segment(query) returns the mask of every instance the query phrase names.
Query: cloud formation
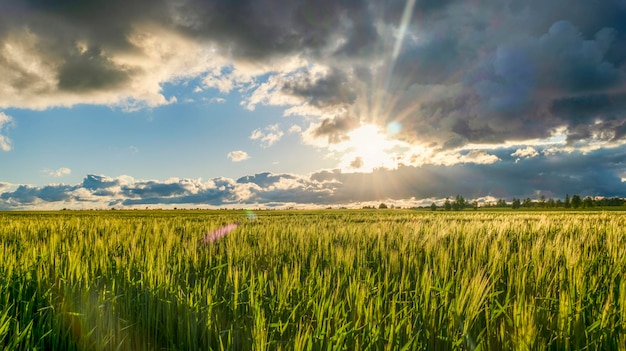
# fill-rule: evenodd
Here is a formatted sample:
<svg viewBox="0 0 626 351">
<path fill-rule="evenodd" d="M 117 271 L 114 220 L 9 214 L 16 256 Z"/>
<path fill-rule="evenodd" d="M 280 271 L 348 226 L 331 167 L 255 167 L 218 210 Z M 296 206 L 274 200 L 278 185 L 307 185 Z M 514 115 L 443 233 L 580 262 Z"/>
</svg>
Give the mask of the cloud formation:
<svg viewBox="0 0 626 351">
<path fill-rule="evenodd" d="M 391 121 L 403 126 L 389 137 L 410 146 L 397 159 L 406 166 L 479 165 L 492 170 L 512 157 L 526 165 L 540 159 L 531 149 L 531 142 L 562 136 L 566 143 L 552 146 L 550 154 L 620 150 L 626 143 L 626 7 L 624 0 L 584 1 L 448 0 L 444 1 L 418 0 L 405 14 L 405 2 L 307 0 L 292 2 L 269 0 L 218 1 L 174 0 L 97 1 L 92 2 L 28 0 L 20 2 L 0 0 L 0 109 L 17 108 L 42 109 L 80 104 L 100 104 L 132 109 L 177 103 L 177 96 L 165 96 L 163 84 L 184 84 L 195 78 L 202 92 L 213 91 L 215 103 L 231 92 L 242 94 L 241 105 L 251 110 L 259 105 L 282 106 L 285 115 L 306 116 L 308 125 L 301 129 L 303 142 L 330 150 L 350 140 L 350 133 L 365 125 L 374 125 L 384 132 Z M 284 133 L 276 124 L 252 132 L 250 137 L 268 148 L 282 138 Z M 12 145 L 5 132 L 12 118 L 0 112 L 0 150 L 9 151 Z M 361 155 L 351 156 L 345 163 L 355 169 L 367 160 Z M 506 156 L 495 151 L 516 145 Z M 35 190 L 23 187 L 24 194 Z"/>
<path fill-rule="evenodd" d="M 513 153 L 510 156 L 517 157 L 515 161 L 516 163 L 520 161 L 523 158 L 530 158 L 538 156 L 539 154 L 535 148 L 531 146 L 526 146 L 528 147 L 518 149 Z"/>
<path fill-rule="evenodd" d="M 0 180 L 0 193 L 1 191 L 5 191 L 8 190 L 11 186 L 12 188 L 12 184 L 5 182 L 1 182 Z"/>
<path fill-rule="evenodd" d="M 4 113 L 0 112 L 0 132 L 4 132 L 13 122 L 12 118 Z M 0 134 L 0 150 L 5 151 L 10 151 L 12 148 L 10 139 L 4 135 Z"/>
<path fill-rule="evenodd" d="M 51 177 L 55 177 L 56 178 L 71 174 L 71 170 L 70 169 L 65 167 L 62 167 L 56 170 L 46 169 L 45 168 L 42 172 L 47 175 Z"/>
<path fill-rule="evenodd" d="M 291 114 L 315 114 L 331 121 L 347 114 L 368 123 L 380 123 L 383 128 L 389 120 L 401 119 L 405 128 L 399 137 L 444 148 L 472 143 L 487 143 L 548 137 L 553 129 L 565 126 L 568 140 L 576 142 L 600 139 L 623 142 L 625 81 L 626 8 L 621 0 L 607 0 L 601 4 L 556 0 L 549 3 L 486 0 L 474 1 L 418 1 L 406 18 L 406 30 L 399 31 L 405 3 L 302 1 L 288 4 L 273 0 L 236 2 L 172 0 L 112 1 L 87 3 L 30 1 L 17 4 L 7 1 L 0 2 L 0 71 L 0 107 L 46 108 L 52 106 L 85 103 L 122 105 L 131 108 L 171 103 L 176 99 L 162 95 L 161 83 L 203 76 L 204 86 L 225 93 L 237 88 L 251 94 L 244 98 L 251 109 L 257 103 L 285 106 Z"/>
<path fill-rule="evenodd" d="M 80 184 L 61 184 L 39 187 L 27 185 L 0 183 L 0 209 L 32 209 L 89 208 L 200 207 L 204 208 L 281 207 L 358 206 L 383 201 L 402 206 L 428 205 L 432 201 L 460 194 L 468 199 L 503 198 L 509 200 L 513 197 L 534 199 L 541 195 L 563 199 L 565 194 L 587 196 L 626 197 L 626 184 L 621 180 L 626 172 L 623 160 L 626 155 L 626 147 L 592 151 L 587 155 L 580 152 L 549 154 L 538 151 L 538 155 L 518 163 L 515 148 L 501 149 L 494 156 L 501 161 L 493 162 L 481 152 L 466 157 L 487 158 L 483 164 L 473 162 L 448 165 L 401 166 L 394 170 L 381 168 L 368 173 L 344 172 L 337 170 L 319 171 L 307 176 L 292 174 L 259 173 L 234 180 L 229 178 L 197 179 L 138 180 L 128 176 L 112 177 L 100 175 L 87 175 Z"/>
<path fill-rule="evenodd" d="M 261 141 L 261 145 L 266 148 L 271 146 L 275 143 L 281 139 L 284 133 L 280 128 L 278 124 L 274 124 L 266 127 L 262 129 L 257 129 L 252 132 L 250 136 L 250 140 L 257 140 Z"/>
<path fill-rule="evenodd" d="M 232 151 L 227 154 L 228 159 L 229 159 L 234 162 L 240 162 L 246 160 L 250 158 L 248 154 L 244 151 L 240 150 L 235 150 L 237 151 Z"/>
</svg>

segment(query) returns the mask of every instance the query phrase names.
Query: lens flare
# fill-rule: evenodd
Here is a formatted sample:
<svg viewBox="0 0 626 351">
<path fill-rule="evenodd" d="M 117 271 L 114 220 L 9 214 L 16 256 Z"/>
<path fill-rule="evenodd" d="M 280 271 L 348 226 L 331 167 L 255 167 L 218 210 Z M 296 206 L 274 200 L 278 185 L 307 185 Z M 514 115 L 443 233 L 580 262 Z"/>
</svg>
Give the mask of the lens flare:
<svg viewBox="0 0 626 351">
<path fill-rule="evenodd" d="M 256 214 L 250 210 L 245 210 L 246 215 L 248 219 L 248 220 L 252 221 L 256 220 Z"/>
<path fill-rule="evenodd" d="M 398 134 L 402 129 L 402 125 L 401 123 L 396 121 L 393 121 L 387 124 L 387 134 L 391 136 Z"/>
<path fill-rule="evenodd" d="M 233 223 L 228 225 L 227 225 L 217 229 L 215 231 L 208 233 L 205 234 L 203 238 L 203 243 L 206 244 L 211 244 L 225 236 L 230 232 L 237 228 L 239 224 L 237 223 Z"/>
</svg>

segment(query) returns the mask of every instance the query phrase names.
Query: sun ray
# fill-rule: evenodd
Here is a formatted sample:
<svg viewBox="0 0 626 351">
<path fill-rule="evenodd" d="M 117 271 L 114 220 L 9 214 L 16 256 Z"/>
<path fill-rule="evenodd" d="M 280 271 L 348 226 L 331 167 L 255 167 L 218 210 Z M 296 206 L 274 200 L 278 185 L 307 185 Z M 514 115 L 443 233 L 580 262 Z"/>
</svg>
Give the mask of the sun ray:
<svg viewBox="0 0 626 351">
<path fill-rule="evenodd" d="M 400 53 L 404 39 L 409 23 L 411 19 L 416 0 L 407 0 L 407 2 L 404 10 L 398 30 L 398 36 L 394 45 L 392 54 L 391 61 L 385 84 L 385 91 L 388 90 L 392 75 L 395 68 L 395 64 Z"/>
</svg>

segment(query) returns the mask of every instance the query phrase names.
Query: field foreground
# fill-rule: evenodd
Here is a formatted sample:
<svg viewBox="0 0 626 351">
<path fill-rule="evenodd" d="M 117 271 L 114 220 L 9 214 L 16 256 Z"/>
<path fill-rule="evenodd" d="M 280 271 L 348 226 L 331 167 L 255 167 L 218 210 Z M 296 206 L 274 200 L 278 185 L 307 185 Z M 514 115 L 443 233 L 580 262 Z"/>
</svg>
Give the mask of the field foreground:
<svg viewBox="0 0 626 351">
<path fill-rule="evenodd" d="M 626 350 L 626 214 L 595 212 L 483 212 L 435 213 L 404 210 L 366 211 L 261 211 L 254 217 L 239 211 L 133 211 L 0 213 L 0 349 L 11 350 L 340 350 L 543 350 Z M 208 245 L 200 242 L 204 234 L 234 222 L 241 224 L 226 236 Z"/>
</svg>

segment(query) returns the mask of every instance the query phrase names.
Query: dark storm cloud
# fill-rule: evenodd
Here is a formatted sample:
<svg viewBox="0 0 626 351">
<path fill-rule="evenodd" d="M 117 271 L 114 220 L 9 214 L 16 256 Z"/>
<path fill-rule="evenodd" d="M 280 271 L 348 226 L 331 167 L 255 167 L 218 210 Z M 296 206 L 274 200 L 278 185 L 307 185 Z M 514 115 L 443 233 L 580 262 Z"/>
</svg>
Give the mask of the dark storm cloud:
<svg viewBox="0 0 626 351">
<path fill-rule="evenodd" d="M 85 53 L 80 54 L 76 53 L 66 58 L 64 63 L 58 72 L 58 89 L 76 92 L 88 92 L 94 90 L 105 90 L 114 89 L 131 80 L 131 74 L 122 67 L 118 67 L 107 58 L 102 56 L 102 52 L 95 48 L 91 48 Z"/>
<path fill-rule="evenodd" d="M 79 95 L 96 90 L 107 90 L 116 89 L 133 78 L 126 68 L 115 64 L 109 59 L 112 55 L 139 50 L 129 40 L 132 27 L 145 19 L 156 20 L 160 17 L 153 9 L 162 7 L 155 1 L 151 7 L 140 1 L 82 1 L 66 0 L 52 1 L 36 0 L 20 2 L 2 0 L 0 6 L 0 41 L 13 34 L 23 32 L 37 37 L 37 54 L 42 62 L 53 63 L 57 68 L 56 77 L 58 82 L 56 88 L 60 91 L 68 91 Z M 11 83 L 19 91 L 26 91 L 29 85 L 43 84 L 44 77 L 38 76 L 36 72 L 27 70 L 0 57 L 0 62 L 4 61 L 18 71 L 23 71 L 20 75 L 20 79 Z M 77 52 L 77 45 L 80 41 L 87 43 L 86 53 Z M 54 93 L 54 87 L 48 87 L 43 93 Z"/>
<path fill-rule="evenodd" d="M 509 2 L 481 1 L 472 3 L 459 1 L 450 4 L 436 15 L 420 17 L 420 21 L 414 22 L 414 40 L 405 39 L 405 44 L 394 71 L 392 82 L 396 104 L 388 115 L 392 119 L 408 110 L 416 111 L 405 119 L 403 124 L 410 131 L 419 134 L 429 130 L 426 140 L 434 141 L 441 147 L 452 144 L 459 146 L 469 142 L 499 143 L 505 140 L 519 140 L 549 137 L 554 128 L 567 127 L 572 140 L 578 137 L 581 129 L 592 129 L 591 125 L 598 121 L 625 120 L 615 102 L 626 93 L 626 49 L 626 10 L 620 1 L 604 1 L 600 4 L 580 1 L 550 1 Z M 458 90 L 452 95 L 428 92 L 432 85 L 442 85 Z M 609 102 L 609 106 L 602 106 L 602 98 Z M 611 123 L 607 125 L 618 127 L 623 123 Z M 580 110 L 572 111 L 576 103 L 580 106 Z"/>
<path fill-rule="evenodd" d="M 145 44 L 146 34 L 159 36 L 172 35 L 163 41 L 165 49 L 169 50 L 170 40 L 186 40 L 198 46 L 208 45 L 217 49 L 219 56 L 235 61 L 268 64 L 269 60 L 300 56 L 308 59 L 325 61 L 329 55 L 340 55 L 343 59 L 358 55 L 369 55 L 380 39 L 375 24 L 375 14 L 367 1 L 284 1 L 270 0 L 220 1 L 173 0 L 91 1 L 62 0 L 56 1 L 33 0 L 21 2 L 0 0 L 0 42 L 8 43 L 19 50 L 0 52 L 0 62 L 10 74 L 4 74 L 0 81 L 0 88 L 5 93 L 18 94 L 18 98 L 5 97 L 2 106 L 12 106 L 42 108 L 58 105 L 71 105 L 82 102 L 110 104 L 120 100 L 137 98 L 149 100 L 149 104 L 156 105 L 166 102 L 136 89 L 138 82 L 153 95 L 160 94 L 158 85 L 185 75 L 198 75 L 211 69 L 210 62 L 198 63 L 188 71 L 184 65 L 154 78 L 149 77 L 157 63 L 152 60 L 161 60 L 163 65 L 176 64 L 172 53 L 151 51 L 159 48 Z M 343 73 L 335 70 L 336 75 L 305 86 L 295 86 L 294 94 L 306 94 L 312 104 L 326 104 L 330 99 L 354 101 L 354 94 L 344 87 L 345 92 L 333 97 L 329 92 Z M 24 59 L 42 63 L 43 69 L 36 69 L 24 63 Z M 133 57 L 131 65 L 121 62 Z M 149 88 L 144 84 L 154 84 L 157 78 L 157 85 Z M 94 96 L 94 92 L 110 94 Z M 27 99 L 29 95 L 35 96 L 37 100 Z"/>
<path fill-rule="evenodd" d="M 66 92 L 78 96 L 130 87 L 146 71 L 120 63 L 116 58 L 128 54 L 143 55 L 146 49 L 133 39 L 132 32 L 141 26 L 156 27 L 196 42 L 214 45 L 229 59 L 264 64 L 273 58 L 301 57 L 329 68 L 326 76 L 287 80 L 279 93 L 293 96 L 313 107 L 345 106 L 353 112 L 363 110 L 362 104 L 372 104 L 383 88 L 395 102 L 386 112 L 390 119 L 411 110 L 404 120 L 405 131 L 428 132 L 427 138 L 440 146 L 473 142 L 499 143 L 505 140 L 547 137 L 555 127 L 568 127 L 573 141 L 596 121 L 623 120 L 616 105 L 612 110 L 600 107 L 603 97 L 613 101 L 626 94 L 626 8 L 622 0 L 608 0 L 599 2 L 555 0 L 503 1 L 498 0 L 452 1 L 416 0 L 397 60 L 391 60 L 407 1 L 299 1 L 255 0 L 233 1 L 165 0 L 55 1 L 33 0 L 22 2 L 0 0 L 0 40 L 5 40 L 16 33 L 30 33 L 38 38 L 35 53 L 54 70 L 55 85 L 5 54 L 0 54 L 0 62 L 12 72 L 4 78 L 11 89 L 42 95 Z M 456 93 L 443 97 L 423 92 L 433 86 L 456 87 Z M 623 123 L 608 123 L 605 128 L 620 128 Z M 578 104 L 582 108 L 571 111 Z"/>
<path fill-rule="evenodd" d="M 356 93 L 354 89 L 354 84 L 345 72 L 335 69 L 322 76 L 313 78 L 308 75 L 300 77 L 301 79 L 288 80 L 281 89 L 283 93 L 301 98 L 309 104 L 319 108 L 323 108 L 353 103 L 356 98 Z"/>
<path fill-rule="evenodd" d="M 398 79 L 402 85 L 423 84 L 433 84 L 452 83 L 457 82 L 463 78 L 458 73 L 458 69 L 461 63 L 462 58 L 459 51 L 457 39 L 446 36 L 429 38 L 426 42 L 407 47 L 398 58 L 394 69 L 402 74 Z"/>
<path fill-rule="evenodd" d="M 280 1 L 274 0 L 214 1 L 190 1 L 179 1 L 174 7 L 173 17 L 176 27 L 189 35 L 200 38 L 214 40 L 237 56 L 255 60 L 272 56 L 283 55 L 304 50 L 316 55 L 330 44 L 334 44 L 334 36 L 338 30 L 345 32 L 347 36 L 346 44 L 338 50 L 343 53 L 359 53 L 361 48 L 369 44 L 377 38 L 372 22 L 367 20 L 369 13 L 367 2 L 359 1 Z"/>
<path fill-rule="evenodd" d="M 359 126 L 359 118 L 354 116 L 346 115 L 342 115 L 331 118 L 326 118 L 317 126 L 313 130 L 313 135 L 317 138 L 327 138 L 329 144 L 335 144 L 348 139 L 347 133 Z"/>
<path fill-rule="evenodd" d="M 614 94 L 603 93 L 599 94 L 592 94 L 561 98 L 553 100 L 550 107 L 553 115 L 568 119 L 572 126 L 593 124 L 599 119 L 603 121 L 624 121 L 626 117 L 626 94 L 622 93 Z"/>
</svg>

